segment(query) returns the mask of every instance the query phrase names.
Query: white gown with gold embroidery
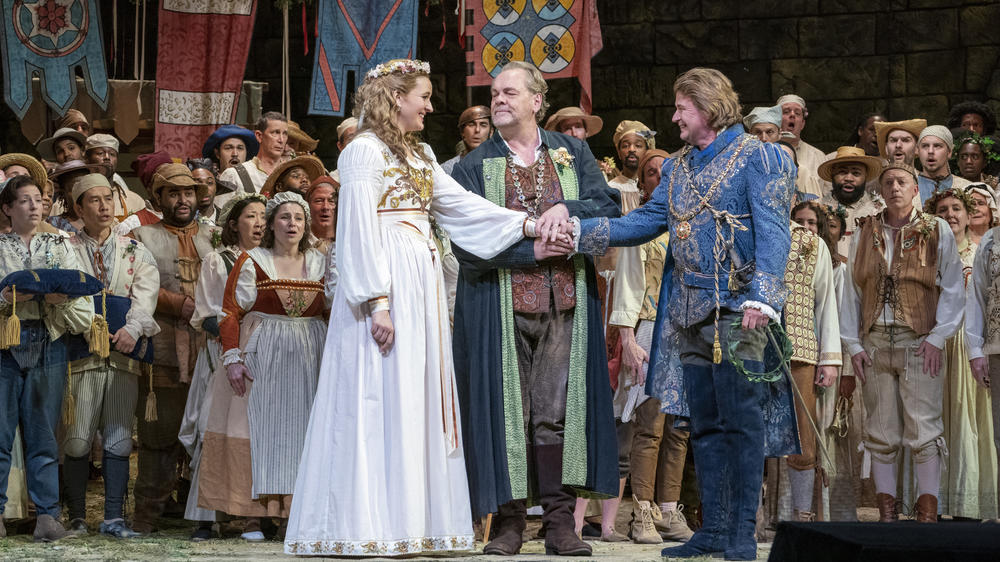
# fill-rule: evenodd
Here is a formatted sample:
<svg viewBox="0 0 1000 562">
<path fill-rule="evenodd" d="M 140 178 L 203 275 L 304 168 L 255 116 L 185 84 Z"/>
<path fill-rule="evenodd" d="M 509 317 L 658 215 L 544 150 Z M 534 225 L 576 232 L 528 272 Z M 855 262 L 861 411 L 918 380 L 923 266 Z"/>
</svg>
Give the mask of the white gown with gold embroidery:
<svg viewBox="0 0 1000 562">
<path fill-rule="evenodd" d="M 285 553 L 303 555 L 385 556 L 431 551 L 470 550 L 474 543 L 469 495 L 454 382 L 448 309 L 441 264 L 428 217 L 432 216 L 457 245 L 486 260 L 521 239 L 525 214 L 500 208 L 463 189 L 435 163 L 429 147 L 423 146 L 433 165 L 411 159 L 409 175 L 376 136 L 366 131 L 353 140 L 337 161 L 342 184 L 336 242 L 339 281 L 332 308 L 319 382 L 298 473 L 285 542 Z M 396 337 L 391 351 L 382 355 L 371 334 L 371 311 L 389 309 Z"/>
</svg>

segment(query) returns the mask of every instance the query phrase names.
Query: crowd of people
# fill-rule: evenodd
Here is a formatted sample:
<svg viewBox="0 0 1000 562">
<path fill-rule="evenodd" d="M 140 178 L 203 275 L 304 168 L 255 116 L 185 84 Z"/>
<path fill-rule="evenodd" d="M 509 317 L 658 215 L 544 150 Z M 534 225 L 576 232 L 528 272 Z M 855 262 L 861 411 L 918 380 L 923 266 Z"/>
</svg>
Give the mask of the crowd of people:
<svg viewBox="0 0 1000 562">
<path fill-rule="evenodd" d="M 512 62 L 493 80 L 491 106 L 470 106 L 459 115 L 456 155 L 439 159 L 418 136 L 433 108 L 427 63 L 396 59 L 370 70 L 355 96 L 355 114 L 337 126 L 339 159 L 332 170 L 314 155 L 319 143 L 281 113 L 264 112 L 251 129 L 226 124 L 205 140 L 200 159 L 156 152 L 139 156 L 132 166 L 149 199 L 132 192 L 118 172 L 119 142 L 72 109 L 34 154 L 0 154 L 0 278 L 24 270 L 78 270 L 99 281 L 101 290 L 77 296 L 60 285 L 31 291 L 3 282 L 0 333 L 0 524 L 34 515 L 36 542 L 89 534 L 86 495 L 95 462 L 105 485 L 101 534 L 124 539 L 156 533 L 164 516 L 194 521 L 192 540 L 211 540 L 223 521 L 236 521 L 246 541 L 281 540 L 290 555 L 395 555 L 474 548 L 473 521 L 494 513 L 483 552 L 511 556 L 522 549 L 529 505 L 540 505 L 547 554 L 589 555 L 589 540 L 651 544 L 676 540 L 663 554 L 681 557 L 722 552 L 728 560 L 755 559 L 757 542 L 771 538 L 777 521 L 855 521 L 870 477 L 880 520 L 997 519 L 1000 405 L 989 389 L 1000 355 L 1000 258 L 995 115 L 984 103 L 960 102 L 944 125 L 863 114 L 841 147 L 827 155 L 805 141 L 807 101 L 792 93 L 744 113 L 728 79 L 713 69 L 692 69 L 673 84 L 682 149 L 670 154 L 648 125 L 629 119 L 615 125 L 612 158 L 597 160 L 586 142 L 604 127 L 603 119 L 571 106 L 548 114 L 547 85 L 536 67 Z M 625 534 L 615 525 L 626 488 L 631 491 L 631 523 Z M 130 455 L 137 448 L 133 514 L 126 519 Z"/>
</svg>

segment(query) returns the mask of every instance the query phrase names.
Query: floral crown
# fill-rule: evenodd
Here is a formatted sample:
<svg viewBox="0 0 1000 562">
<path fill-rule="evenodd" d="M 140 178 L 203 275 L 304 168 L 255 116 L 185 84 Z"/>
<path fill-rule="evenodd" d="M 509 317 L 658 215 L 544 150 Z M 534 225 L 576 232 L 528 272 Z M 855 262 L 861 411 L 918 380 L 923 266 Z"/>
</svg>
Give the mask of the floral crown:
<svg viewBox="0 0 1000 562">
<path fill-rule="evenodd" d="M 972 213 L 977 205 L 977 203 L 968 192 L 961 188 L 955 187 L 937 191 L 928 198 L 924 205 L 924 212 L 930 214 L 936 214 L 936 208 L 938 203 L 942 200 L 948 197 L 953 197 L 962 202 L 967 212 Z"/>
<path fill-rule="evenodd" d="M 366 75 L 366 80 L 373 80 L 394 73 L 405 74 L 417 72 L 426 74 L 430 74 L 430 68 L 429 63 L 420 60 L 402 59 L 395 59 L 384 63 L 379 64 L 370 70 Z"/>
</svg>

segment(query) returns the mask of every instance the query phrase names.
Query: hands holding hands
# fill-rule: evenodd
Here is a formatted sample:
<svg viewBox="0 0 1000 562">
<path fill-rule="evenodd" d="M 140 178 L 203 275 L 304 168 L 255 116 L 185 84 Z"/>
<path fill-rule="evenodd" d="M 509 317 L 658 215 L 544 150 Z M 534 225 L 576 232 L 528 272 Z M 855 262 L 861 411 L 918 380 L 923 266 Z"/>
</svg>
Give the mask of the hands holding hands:
<svg viewBox="0 0 1000 562">
<path fill-rule="evenodd" d="M 539 261 L 558 256 L 571 256 L 575 251 L 575 242 L 573 238 L 574 224 L 570 219 L 567 207 L 561 203 L 553 206 L 539 217 L 535 222 L 534 232 L 536 236 L 534 244 L 535 259 Z"/>
</svg>

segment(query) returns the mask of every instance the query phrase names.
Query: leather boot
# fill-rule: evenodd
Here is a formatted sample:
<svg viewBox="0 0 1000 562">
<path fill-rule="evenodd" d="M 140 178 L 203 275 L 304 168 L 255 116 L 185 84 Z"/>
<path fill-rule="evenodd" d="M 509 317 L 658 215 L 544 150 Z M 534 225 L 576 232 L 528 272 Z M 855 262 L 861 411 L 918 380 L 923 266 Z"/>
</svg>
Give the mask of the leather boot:
<svg viewBox="0 0 1000 562">
<path fill-rule="evenodd" d="M 591 556 L 592 552 L 591 546 L 579 538 L 575 532 L 574 510 L 576 503 L 576 495 L 570 488 L 562 485 L 562 459 L 563 449 L 562 445 L 536 445 L 534 449 L 535 455 L 535 463 L 540 501 L 543 508 L 543 521 L 546 526 L 545 550 L 547 555 L 576 556 Z"/>
<path fill-rule="evenodd" d="M 890 523 L 898 521 L 898 514 L 896 508 L 896 499 L 892 495 L 883 493 L 876 493 L 876 501 L 879 511 L 879 521 L 883 523 Z M 935 516 L 936 514 L 936 498 L 935 500 Z"/>
<path fill-rule="evenodd" d="M 61 523 L 50 515 L 46 514 L 42 514 L 37 517 L 36 524 L 33 537 L 35 542 L 52 542 L 68 538 L 75 538 L 75 536 L 65 530 Z"/>
<path fill-rule="evenodd" d="M 0 515 L 0 539 L 6 538 L 7 534 L 5 526 L 4 521 L 3 515 Z"/>
<path fill-rule="evenodd" d="M 923 494 L 918 497 L 915 507 L 916 522 L 920 523 L 937 523 L 937 517 L 938 498 L 931 494 Z"/>
<path fill-rule="evenodd" d="M 518 554 L 523 543 L 523 533 L 526 527 L 526 502 L 522 499 L 509 502 L 500 506 L 497 521 L 497 526 L 492 539 L 483 549 L 484 554 L 493 555 L 510 556 Z"/>
<path fill-rule="evenodd" d="M 135 507 L 133 529 L 143 534 L 149 534 L 155 530 L 158 519 L 162 516 L 167 501 L 171 493 L 176 480 L 175 463 L 175 458 L 171 450 L 155 449 L 140 447 L 138 454 L 138 473 L 134 487 Z"/>
</svg>

